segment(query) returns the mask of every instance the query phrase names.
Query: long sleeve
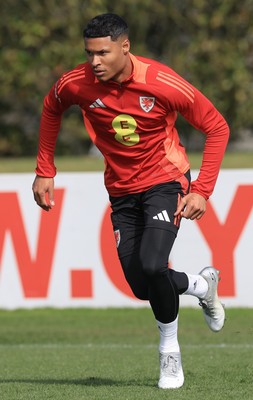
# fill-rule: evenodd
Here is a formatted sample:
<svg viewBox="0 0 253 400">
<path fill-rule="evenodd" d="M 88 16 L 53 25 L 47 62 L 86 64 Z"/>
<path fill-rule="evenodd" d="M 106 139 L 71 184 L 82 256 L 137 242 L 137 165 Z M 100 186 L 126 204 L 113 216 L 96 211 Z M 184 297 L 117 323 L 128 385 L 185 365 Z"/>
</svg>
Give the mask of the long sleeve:
<svg viewBox="0 0 253 400">
<path fill-rule="evenodd" d="M 54 164 L 54 155 L 56 143 L 61 124 L 62 114 L 71 104 L 63 104 L 60 98 L 57 96 L 56 91 L 57 86 L 55 84 L 46 97 L 45 96 L 43 107 L 40 124 L 39 139 L 39 145 L 37 159 L 37 166 L 35 170 L 36 174 L 40 176 L 47 177 L 54 177 L 56 174 L 56 168 Z"/>
<path fill-rule="evenodd" d="M 191 183 L 191 192 L 201 194 L 206 200 L 210 197 L 214 189 L 218 176 L 220 168 L 224 155 L 229 137 L 229 128 L 224 118 L 211 103 L 205 98 L 204 106 L 201 113 L 201 119 L 197 126 L 193 124 L 206 135 L 206 139 L 203 154 L 202 162 L 199 174 L 196 180 Z M 203 103 L 203 95 L 198 94 L 198 98 L 197 101 Z"/>
<path fill-rule="evenodd" d="M 228 140 L 229 136 L 229 129 L 227 124 L 221 115 L 217 111 L 216 115 L 213 115 L 212 128 L 205 131 L 206 135 L 206 139 L 203 154 L 202 163 L 199 174 L 196 180 L 192 182 L 191 187 L 191 192 L 197 193 L 202 195 L 207 199 L 210 197 L 214 189 L 224 155 Z"/>
<path fill-rule="evenodd" d="M 197 193 L 203 196 L 207 200 L 213 192 L 227 144 L 229 136 L 229 128 L 224 118 L 207 98 L 194 87 L 194 101 L 181 104 L 179 104 L 178 109 L 185 119 L 197 129 L 206 135 L 205 145 L 204 148 L 202 162 L 199 174 L 196 180 L 191 183 L 191 192 Z"/>
</svg>

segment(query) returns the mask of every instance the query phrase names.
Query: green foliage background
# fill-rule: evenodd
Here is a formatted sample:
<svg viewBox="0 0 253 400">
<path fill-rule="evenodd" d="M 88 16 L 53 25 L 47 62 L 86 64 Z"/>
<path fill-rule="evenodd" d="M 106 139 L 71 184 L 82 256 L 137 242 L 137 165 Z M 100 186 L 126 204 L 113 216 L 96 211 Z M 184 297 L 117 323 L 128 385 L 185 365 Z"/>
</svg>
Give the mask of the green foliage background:
<svg viewBox="0 0 253 400">
<path fill-rule="evenodd" d="M 83 49 L 82 31 L 88 20 L 99 13 L 114 12 L 119 14 L 128 21 L 133 53 L 157 59 L 169 65 L 197 87 L 213 102 L 226 118 L 231 128 L 231 140 L 238 140 L 245 131 L 253 131 L 253 23 L 253 0 L 214 0 L 210 1 L 202 0 L 59 0 L 9 0 L 1 4 L 0 35 L 0 82 L 1 86 L 0 107 L 0 155 L 34 155 L 37 150 L 38 129 L 43 97 L 60 74 L 85 60 Z M 75 154 L 84 153 L 87 149 L 87 136 L 82 125 L 79 111 L 70 109 L 65 118 L 58 144 L 58 154 Z M 189 148 L 193 146 L 193 129 L 179 118 L 179 127 Z"/>
</svg>

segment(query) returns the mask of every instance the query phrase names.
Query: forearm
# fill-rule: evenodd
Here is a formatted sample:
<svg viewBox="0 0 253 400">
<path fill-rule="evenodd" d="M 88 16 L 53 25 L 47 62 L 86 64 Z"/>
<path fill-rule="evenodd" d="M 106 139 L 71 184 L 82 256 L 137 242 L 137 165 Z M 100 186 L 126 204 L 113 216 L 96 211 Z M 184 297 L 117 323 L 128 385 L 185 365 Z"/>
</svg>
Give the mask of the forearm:
<svg viewBox="0 0 253 400">
<path fill-rule="evenodd" d="M 56 169 L 54 163 L 54 155 L 56 143 L 61 124 L 61 114 L 57 114 L 53 112 L 48 107 L 44 105 L 44 106 L 41 118 L 39 138 L 39 145 L 37 159 L 37 166 L 35 171 L 37 175 L 45 177 L 54 177 L 56 173 Z"/>
<path fill-rule="evenodd" d="M 217 128 L 207 133 L 207 135 L 204 149 L 202 163 L 198 177 L 196 181 L 192 182 L 191 187 L 191 192 L 197 193 L 202 195 L 206 200 L 210 197 L 214 189 L 224 155 L 226 148 L 229 136 L 229 129 L 224 119 L 220 119 L 219 124 L 218 123 Z"/>
</svg>

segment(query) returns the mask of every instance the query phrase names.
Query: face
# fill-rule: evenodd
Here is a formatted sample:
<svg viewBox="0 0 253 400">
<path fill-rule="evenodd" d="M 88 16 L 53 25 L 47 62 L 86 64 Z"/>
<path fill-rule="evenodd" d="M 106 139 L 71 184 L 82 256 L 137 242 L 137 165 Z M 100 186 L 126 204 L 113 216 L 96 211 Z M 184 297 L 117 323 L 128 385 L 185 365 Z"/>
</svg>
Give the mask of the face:
<svg viewBox="0 0 253 400">
<path fill-rule="evenodd" d="M 119 37 L 116 41 L 112 41 L 110 36 L 105 37 L 97 38 L 85 38 L 85 48 L 87 59 L 91 66 L 93 70 L 94 75 L 101 81 L 107 81 L 111 79 L 117 82 L 120 82 L 127 78 L 131 73 L 132 68 L 130 59 L 129 54 L 130 45 L 129 40 L 125 37 Z"/>
</svg>

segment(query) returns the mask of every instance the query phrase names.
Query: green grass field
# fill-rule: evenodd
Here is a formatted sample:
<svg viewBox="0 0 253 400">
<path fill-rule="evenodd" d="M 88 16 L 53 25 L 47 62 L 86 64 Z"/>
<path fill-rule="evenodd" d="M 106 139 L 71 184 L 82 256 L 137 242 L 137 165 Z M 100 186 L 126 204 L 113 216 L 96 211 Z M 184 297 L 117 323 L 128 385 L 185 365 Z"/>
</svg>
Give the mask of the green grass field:
<svg viewBox="0 0 253 400">
<path fill-rule="evenodd" d="M 184 388 L 173 390 L 161 390 L 156 387 L 159 372 L 158 361 L 158 334 L 151 312 L 148 308 L 140 309 L 47 309 L 0 311 L 0 358 L 1 362 L 0 385 L 0 400 L 28 400 L 32 399 L 77 400 L 143 400 L 165 399 L 206 400 L 253 400 L 253 311 L 249 309 L 228 309 L 224 330 L 217 334 L 210 332 L 204 321 L 201 309 L 180 309 L 180 340 L 185 378 Z"/>
<path fill-rule="evenodd" d="M 59 171 L 63 172 L 64 171 L 102 171 L 104 168 L 104 163 L 103 159 L 91 156 L 65 156 L 63 157 L 56 157 L 56 165 Z M 11 172 L 33 172 L 35 167 L 36 159 L 31 157 L 25 158 L 10 158 L 6 157 L 1 159 L 0 168 L 0 173 Z M 222 168 L 253 168 L 253 152 L 227 152 L 223 161 Z M 192 170 L 200 167 L 201 157 L 201 153 L 190 153 L 189 156 Z"/>
</svg>

